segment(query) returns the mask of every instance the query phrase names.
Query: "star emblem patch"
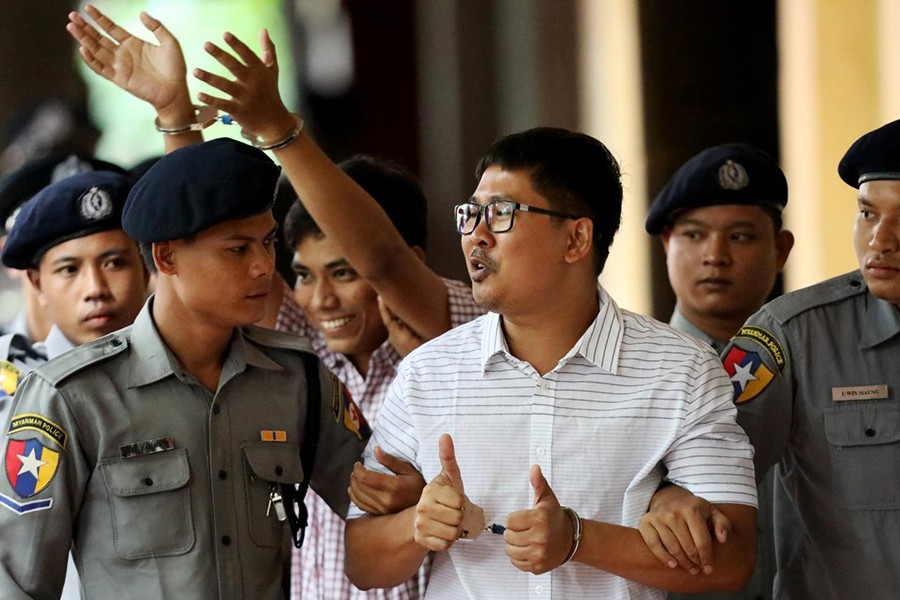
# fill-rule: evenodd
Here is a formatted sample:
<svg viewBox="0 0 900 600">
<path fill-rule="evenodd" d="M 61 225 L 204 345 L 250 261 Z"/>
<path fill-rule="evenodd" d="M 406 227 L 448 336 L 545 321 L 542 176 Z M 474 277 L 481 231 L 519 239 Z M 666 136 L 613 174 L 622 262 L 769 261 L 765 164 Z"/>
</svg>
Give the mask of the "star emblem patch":
<svg viewBox="0 0 900 600">
<path fill-rule="evenodd" d="M 752 351 L 743 350 L 737 347 L 733 346 L 723 361 L 723 365 L 730 378 L 733 387 L 735 404 L 745 402 L 755 397 L 767 387 L 774 377 L 773 373 L 763 362 L 759 354 Z"/>
<path fill-rule="evenodd" d="M 7 446 L 5 461 L 5 465 L 7 477 L 15 493 L 22 498 L 29 498 L 47 487 L 56 472 L 59 461 L 59 452 L 46 447 L 36 437 L 25 440 L 10 439 Z"/>
</svg>

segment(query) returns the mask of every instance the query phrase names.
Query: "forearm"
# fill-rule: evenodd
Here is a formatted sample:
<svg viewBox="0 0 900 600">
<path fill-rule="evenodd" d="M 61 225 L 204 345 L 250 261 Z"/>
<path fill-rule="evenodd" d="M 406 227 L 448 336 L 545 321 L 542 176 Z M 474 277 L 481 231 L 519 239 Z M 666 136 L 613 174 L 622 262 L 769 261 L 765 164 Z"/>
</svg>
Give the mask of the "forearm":
<svg viewBox="0 0 900 600">
<path fill-rule="evenodd" d="M 680 568 L 670 568 L 660 562 L 651 552 L 636 529 L 586 520 L 582 521 L 584 529 L 581 545 L 573 560 L 649 586 L 678 592 L 697 593 L 712 591 L 732 591 L 742 589 L 753 571 L 756 553 L 756 508 L 739 505 L 720 505 L 720 509 L 732 519 L 735 527 L 724 544 L 714 543 L 715 568 L 709 575 L 692 575 Z"/>
<path fill-rule="evenodd" d="M 331 161 L 305 133 L 298 140 L 275 153 L 297 194 L 319 227 L 358 273 L 370 283 L 398 316 L 424 338 L 430 339 L 448 330 L 451 324 L 447 306 L 446 289 L 442 281 L 410 248 L 379 204 Z"/>
<path fill-rule="evenodd" d="M 414 541 L 414 532 L 415 506 L 398 513 L 375 517 L 369 515 L 347 521 L 345 533 L 345 544 L 346 548 L 345 567 L 346 576 L 358 587 L 364 589 L 393 587 L 402 583 L 413 576 L 428 553 L 427 549 Z"/>
</svg>

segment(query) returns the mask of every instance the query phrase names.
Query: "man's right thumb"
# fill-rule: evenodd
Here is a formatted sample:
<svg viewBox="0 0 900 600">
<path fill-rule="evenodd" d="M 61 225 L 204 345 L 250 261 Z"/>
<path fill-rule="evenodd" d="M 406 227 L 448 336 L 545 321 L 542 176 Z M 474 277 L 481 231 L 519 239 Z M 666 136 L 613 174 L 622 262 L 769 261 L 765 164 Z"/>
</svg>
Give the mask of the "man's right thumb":
<svg viewBox="0 0 900 600">
<path fill-rule="evenodd" d="M 464 491 L 463 483 L 459 467 L 456 461 L 454 444 L 452 438 L 449 434 L 442 434 L 439 440 L 439 455 L 442 468 L 442 473 L 448 477 L 453 487 L 461 491 Z"/>
</svg>

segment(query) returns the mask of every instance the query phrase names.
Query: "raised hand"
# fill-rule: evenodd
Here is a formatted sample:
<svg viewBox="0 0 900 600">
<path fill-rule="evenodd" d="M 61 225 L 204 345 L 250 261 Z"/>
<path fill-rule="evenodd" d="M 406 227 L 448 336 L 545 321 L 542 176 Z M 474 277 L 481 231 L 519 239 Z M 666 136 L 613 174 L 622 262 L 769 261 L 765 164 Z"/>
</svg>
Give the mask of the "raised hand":
<svg viewBox="0 0 900 600">
<path fill-rule="evenodd" d="M 354 464 L 349 491 L 351 500 L 361 509 L 370 514 L 376 515 L 393 514 L 414 505 L 419 501 L 425 482 L 421 474 L 410 464 L 387 453 L 381 447 L 376 447 L 374 452 L 376 460 L 391 471 L 394 475 L 389 475 L 367 469 L 360 463 Z"/>
<path fill-rule="evenodd" d="M 731 520 L 709 502 L 676 485 L 669 485 L 656 492 L 651 501 L 650 510 L 641 518 L 638 528 L 647 546 L 660 561 L 671 568 L 681 567 L 692 574 L 711 574 L 714 568 L 714 556 L 710 531 L 712 530 L 720 543 L 725 543 L 733 526 Z"/>
<path fill-rule="evenodd" d="M 143 11 L 140 16 L 141 22 L 156 38 L 158 46 L 136 37 L 118 25 L 93 6 L 87 4 L 83 9 L 100 26 L 101 32 L 92 26 L 77 12 L 70 12 L 67 30 L 80 45 L 80 52 L 87 65 L 96 73 L 137 97 L 150 103 L 160 113 L 177 104 L 190 106 L 190 99 L 187 86 L 185 61 L 179 42 L 162 23 Z"/>
<path fill-rule="evenodd" d="M 431 550 L 440 551 L 449 549 L 459 537 L 464 515 L 463 509 L 466 504 L 463 481 L 456 461 L 454 445 L 451 436 L 444 434 L 439 438 L 439 453 L 442 470 L 424 489 L 416 508 L 414 537 L 417 543 Z"/>
<path fill-rule="evenodd" d="M 241 126 L 244 131 L 264 140 L 270 141 L 281 137 L 296 126 L 296 121 L 284 105 L 278 89 L 278 67 L 275 47 L 266 30 L 261 30 L 259 38 L 262 56 L 257 56 L 249 47 L 231 33 L 224 33 L 224 39 L 237 56 L 232 55 L 211 42 L 204 44 L 204 50 L 226 68 L 236 79 L 230 80 L 201 69 L 193 69 L 193 76 L 226 94 L 229 98 L 216 97 L 205 93 L 197 94 L 200 101 L 221 111 L 229 113 Z"/>
<path fill-rule="evenodd" d="M 573 544 L 574 527 L 572 521 L 564 511 L 538 465 L 532 465 L 530 472 L 530 480 L 534 493 L 534 503 L 532 509 L 515 512 L 507 516 L 504 538 L 506 554 L 510 557 L 512 564 L 521 570 L 537 574 L 549 571 L 561 565 L 565 560 Z"/>
</svg>

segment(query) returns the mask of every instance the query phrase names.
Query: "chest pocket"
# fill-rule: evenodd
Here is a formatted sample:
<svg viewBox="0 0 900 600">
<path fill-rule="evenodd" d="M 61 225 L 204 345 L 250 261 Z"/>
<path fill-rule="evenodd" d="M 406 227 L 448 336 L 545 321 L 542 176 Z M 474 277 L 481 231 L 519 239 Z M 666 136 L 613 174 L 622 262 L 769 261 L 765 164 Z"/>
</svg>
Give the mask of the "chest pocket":
<svg viewBox="0 0 900 600">
<path fill-rule="evenodd" d="M 300 445 L 293 443 L 250 441 L 244 443 L 242 448 L 246 464 L 246 500 L 251 538 L 257 545 L 267 547 L 281 547 L 287 522 L 279 521 L 274 506 L 270 506 L 270 496 L 273 488 L 280 492 L 280 484 L 295 485 L 303 481 L 303 470 L 300 458 Z"/>
<path fill-rule="evenodd" d="M 825 433 L 829 443 L 833 467 L 833 490 L 842 505 L 849 509 L 900 509 L 900 404 L 861 404 L 856 405 L 829 407 L 825 413 Z"/>
<path fill-rule="evenodd" d="M 190 472 L 187 450 L 182 448 L 123 459 L 113 459 L 103 462 L 100 467 L 108 490 L 115 550 L 119 557 L 131 560 L 151 557 L 172 556 L 188 553 L 195 541 L 190 500 Z"/>
</svg>

